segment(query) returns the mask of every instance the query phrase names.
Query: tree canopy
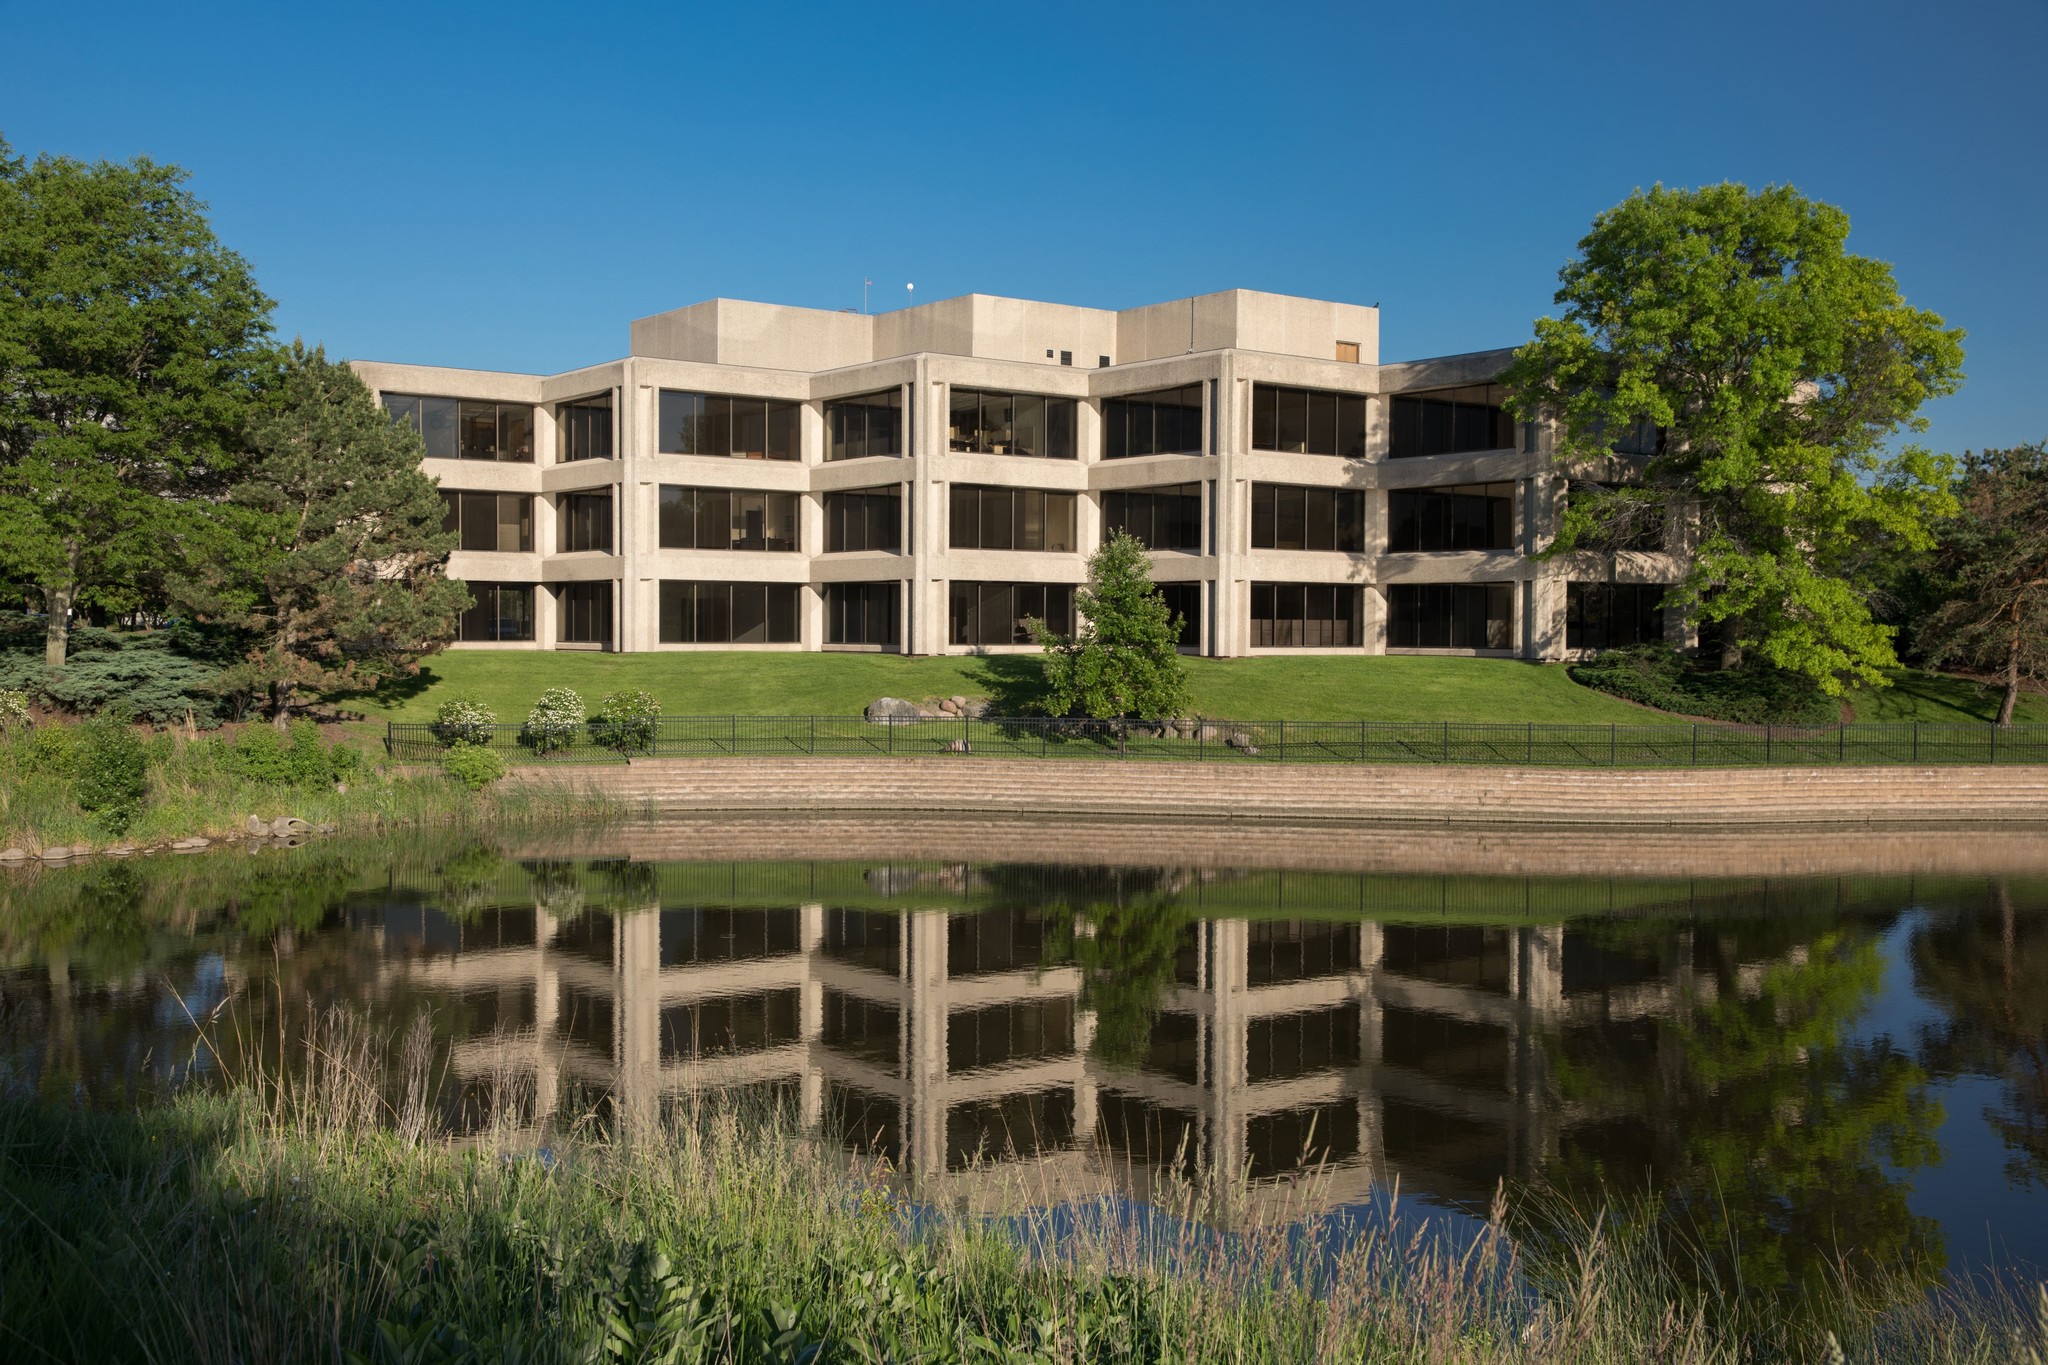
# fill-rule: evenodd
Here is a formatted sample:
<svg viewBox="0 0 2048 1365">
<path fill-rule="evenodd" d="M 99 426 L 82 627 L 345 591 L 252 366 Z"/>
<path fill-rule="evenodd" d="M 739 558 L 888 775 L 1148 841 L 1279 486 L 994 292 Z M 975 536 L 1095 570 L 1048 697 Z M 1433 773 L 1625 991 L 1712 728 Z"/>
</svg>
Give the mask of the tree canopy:
<svg viewBox="0 0 2048 1365">
<path fill-rule="evenodd" d="M 2023 680 L 2048 678 L 2048 446 L 2037 444 L 1968 455 L 1957 491 L 1959 511 L 1940 527 L 1932 574 L 1942 601 L 1920 624 L 1916 641 L 1929 664 L 1959 664 L 2001 674 L 2005 689 L 1996 723 L 2010 724 Z"/>
<path fill-rule="evenodd" d="M 458 613 L 468 604 L 467 588 L 443 574 L 457 537 L 444 529 L 444 511 L 434 480 L 420 468 L 425 450 L 412 428 L 390 420 L 352 370 L 297 342 L 281 355 L 272 396 L 251 422 L 247 438 L 253 464 L 212 523 L 208 552 L 192 556 L 209 567 L 179 587 L 193 607 L 247 632 L 250 644 L 243 661 L 223 672 L 222 686 L 262 693 L 278 726 L 286 725 L 301 693 L 364 686 L 403 671 L 453 638 Z"/>
<path fill-rule="evenodd" d="M 1696 190 L 1650 189 L 1601 214 L 1560 276 L 1560 317 L 1540 319 L 1504 377 L 1519 417 L 1553 416 L 1563 460 L 1615 476 L 1576 487 L 1553 552 L 1590 544 L 1653 501 L 1694 526 L 1694 558 L 1666 602 L 1769 664 L 1811 675 L 1833 695 L 1853 683 L 1881 686 L 1895 660 L 1891 629 L 1873 619 L 1870 602 L 1886 553 L 1927 547 L 1930 523 L 1950 511 L 1947 460 L 1911 446 L 1893 452 L 1886 444 L 1899 432 L 1925 430 L 1920 405 L 1960 387 L 1963 334 L 1903 300 L 1888 264 L 1847 253 L 1848 216 L 1782 185 L 1758 191 L 1723 183 Z M 1618 436 L 1649 424 L 1663 430 L 1657 453 L 1616 472 L 1610 464 Z"/>
<path fill-rule="evenodd" d="M 218 243 L 181 170 L 142 158 L 123 164 L 44 156 L 26 163 L 0 141 L 0 575 L 40 596 L 47 617 L 45 660 L 53 670 L 65 662 L 70 611 L 85 601 L 118 610 L 133 608 L 158 584 L 180 528 L 225 490 L 236 469 L 239 439 L 257 384 L 272 309 L 242 258 Z"/>
<path fill-rule="evenodd" d="M 1188 705 L 1184 668 L 1178 656 L 1179 621 L 1151 581 L 1149 556 L 1143 541 L 1116 530 L 1089 559 L 1090 582 L 1077 593 L 1077 606 L 1084 619 L 1074 636 L 1058 635 L 1035 621 L 1034 630 L 1046 653 L 1047 710 L 1054 715 L 1078 714 L 1105 719 L 1138 715 L 1149 719 L 1176 715 Z"/>
</svg>

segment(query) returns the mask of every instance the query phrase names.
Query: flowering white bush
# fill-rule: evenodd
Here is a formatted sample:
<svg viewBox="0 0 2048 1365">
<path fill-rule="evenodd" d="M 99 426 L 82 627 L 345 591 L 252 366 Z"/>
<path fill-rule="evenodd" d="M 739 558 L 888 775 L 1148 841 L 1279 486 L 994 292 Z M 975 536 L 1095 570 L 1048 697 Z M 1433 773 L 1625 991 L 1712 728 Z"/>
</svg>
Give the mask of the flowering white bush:
<svg viewBox="0 0 2048 1365">
<path fill-rule="evenodd" d="M 584 701 L 574 689 L 557 686 L 544 691 L 530 711 L 521 733 L 521 740 L 538 755 L 557 753 L 570 747 L 585 724 L 586 714 Z"/>
<path fill-rule="evenodd" d="M 490 708 L 471 696 L 457 696 L 444 701 L 437 710 L 433 731 L 443 745 L 465 743 L 487 747 L 491 742 L 496 716 Z"/>
<path fill-rule="evenodd" d="M 653 748 L 660 708 L 657 699 L 647 691 L 635 689 L 607 694 L 602 698 L 597 715 L 591 722 L 592 733 L 600 744 L 621 752 L 634 751 L 648 752 Z"/>
<path fill-rule="evenodd" d="M 0 730 L 26 728 L 31 722 L 28 697 L 25 692 L 14 689 L 0 689 Z"/>
</svg>

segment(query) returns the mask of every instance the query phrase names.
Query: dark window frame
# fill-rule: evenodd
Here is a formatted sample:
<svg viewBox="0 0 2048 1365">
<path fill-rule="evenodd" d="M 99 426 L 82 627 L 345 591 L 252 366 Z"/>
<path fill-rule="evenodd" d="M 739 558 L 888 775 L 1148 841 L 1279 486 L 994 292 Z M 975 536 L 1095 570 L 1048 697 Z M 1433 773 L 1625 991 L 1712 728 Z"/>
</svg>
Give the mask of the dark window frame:
<svg viewBox="0 0 2048 1365">
<path fill-rule="evenodd" d="M 661 388 L 657 395 L 657 453 L 711 458 L 741 458 L 792 462 L 801 460 L 801 401 Z"/>
<path fill-rule="evenodd" d="M 877 582 L 838 582 L 824 585 L 826 645 L 869 645 L 887 649 L 901 647 L 901 584 L 898 580 Z"/>
<path fill-rule="evenodd" d="M 782 582 L 661 579 L 657 591 L 657 640 L 664 644 L 801 644 L 802 584 Z"/>
<path fill-rule="evenodd" d="M 1251 448 L 1258 451 L 1307 454 L 1339 458 L 1360 459 L 1366 458 L 1367 394 L 1253 383 Z"/>
<path fill-rule="evenodd" d="M 589 460 L 607 460 L 616 458 L 616 427 L 612 392 L 607 391 L 602 394 L 561 403 L 557 408 L 557 463 L 573 463 Z"/>
<path fill-rule="evenodd" d="M 557 553 L 615 553 L 617 542 L 617 499 L 612 488 L 596 490 L 578 490 L 557 495 Z M 601 513 L 596 510 L 599 503 L 603 505 Z"/>
<path fill-rule="evenodd" d="M 1162 455 L 1201 455 L 1207 451 L 1204 438 L 1205 384 L 1200 383 L 1107 398 L 1103 402 L 1102 458 L 1106 460 Z"/>
<path fill-rule="evenodd" d="M 1398 393 L 1388 396 L 1389 459 L 1401 459 L 1514 450 L 1514 420 L 1506 405 L 1506 390 L 1501 384 L 1487 383 Z"/>
<path fill-rule="evenodd" d="M 1105 538 L 1118 528 L 1139 538 L 1150 550 L 1195 554 L 1203 552 L 1202 485 L 1198 481 L 1179 484 L 1141 488 L 1104 490 L 1101 494 L 1102 533 Z"/>
<path fill-rule="evenodd" d="M 442 488 L 439 492 L 444 504 L 443 529 L 458 534 L 458 550 L 475 553 L 531 553 L 534 549 L 533 494 Z M 505 516 L 504 502 L 511 499 L 517 506 L 515 544 L 504 545 Z M 479 509 L 486 499 L 492 505 L 492 514 L 487 520 L 488 531 L 474 524 L 470 509 Z M 486 538 L 493 542 L 489 544 L 473 543 Z"/>
<path fill-rule="evenodd" d="M 563 583 L 558 588 L 557 642 L 563 644 L 594 645 L 610 649 L 616 638 L 616 612 L 617 594 L 612 580 Z"/>
<path fill-rule="evenodd" d="M 1042 553 L 1073 553 L 1077 542 L 1077 493 L 1071 491 L 957 483 L 950 485 L 948 496 L 948 548 L 970 550 L 1017 550 Z"/>
<path fill-rule="evenodd" d="M 1074 594 L 1077 585 L 966 580 L 954 580 L 948 587 L 948 643 L 963 646 L 1026 645 L 1035 643 L 1024 623 L 1030 618 L 1042 619 L 1055 633 L 1072 634 L 1074 627 Z"/>
<path fill-rule="evenodd" d="M 1078 399 L 1051 395 L 1018 393 L 952 385 L 948 392 L 947 429 L 949 452 L 1010 455 L 1022 458 L 1078 459 L 1077 423 Z M 1040 445 L 1043 449 L 1019 449 L 1028 442 Z M 973 418 L 973 426 L 961 425 L 968 416 Z"/>
<path fill-rule="evenodd" d="M 882 552 L 901 553 L 903 546 L 903 492 L 900 484 L 872 488 L 843 490 L 825 493 L 823 500 L 826 553 Z"/>
<path fill-rule="evenodd" d="M 1363 587 L 1352 584 L 1256 582 L 1251 584 L 1249 621 L 1251 647 L 1267 649 L 1312 648 L 1357 648 L 1363 645 Z"/>
<path fill-rule="evenodd" d="M 794 491 L 663 484 L 657 488 L 657 548 L 668 550 L 696 550 L 760 553 L 799 553 L 802 549 L 802 493 Z M 747 516 L 759 502 L 760 534 L 752 534 Z M 778 525 L 781 533 L 769 532 Z"/>
<path fill-rule="evenodd" d="M 826 446 L 823 458 L 828 462 L 854 458 L 901 457 L 905 454 L 903 389 L 898 387 L 860 395 L 853 395 L 827 400 L 825 404 Z"/>
<path fill-rule="evenodd" d="M 534 583 L 464 580 L 472 596 L 472 604 L 458 616 L 456 640 L 463 643 L 500 642 L 510 641 L 531 642 L 535 640 Z M 513 633 L 506 633 L 507 620 L 513 623 Z"/>
<path fill-rule="evenodd" d="M 1573 580 L 1566 583 L 1566 649 L 1602 650 L 1665 641 L 1666 615 L 1662 603 L 1671 586 L 1666 584 L 1632 584 Z"/>
<path fill-rule="evenodd" d="M 1491 483 L 1388 489 L 1388 553 L 1438 553 L 1516 549 L 1514 521 L 1516 486 L 1511 480 Z"/>
<path fill-rule="evenodd" d="M 530 463 L 534 462 L 534 405 L 432 395 L 393 392 L 380 394 L 379 401 L 390 420 L 407 423 L 422 437 L 427 458 L 481 460 L 506 463 Z M 488 447 L 484 446 L 484 427 L 488 426 Z M 484 423 L 485 409 L 489 409 L 489 423 Z"/>
<path fill-rule="evenodd" d="M 1396 583 L 1386 588 L 1388 607 L 1387 648 L 1400 649 L 1510 652 L 1514 649 L 1516 584 L 1512 582 L 1485 582 L 1477 583 Z"/>
<path fill-rule="evenodd" d="M 1363 554 L 1365 550 L 1365 490 L 1322 486 L 1255 483 L 1252 487 L 1251 502 L 1250 549 L 1259 549 Z"/>
</svg>

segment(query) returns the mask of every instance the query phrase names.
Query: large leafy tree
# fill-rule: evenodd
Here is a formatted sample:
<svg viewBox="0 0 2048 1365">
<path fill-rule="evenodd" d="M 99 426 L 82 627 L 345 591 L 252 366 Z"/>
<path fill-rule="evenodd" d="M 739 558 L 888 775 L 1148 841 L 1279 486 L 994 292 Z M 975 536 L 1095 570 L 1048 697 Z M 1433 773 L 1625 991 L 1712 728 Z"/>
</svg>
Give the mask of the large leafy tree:
<svg viewBox="0 0 2048 1365">
<path fill-rule="evenodd" d="M 124 165 L 47 156 L 26 163 L 0 141 L 0 573 L 39 596 L 47 615 L 46 664 L 64 666 L 72 608 L 90 603 L 116 609 L 134 608 L 158 587 L 177 531 L 229 482 L 258 372 L 272 302 L 258 290 L 246 261 L 216 241 L 202 203 L 184 188 L 185 172 L 140 158 Z"/>
<path fill-rule="evenodd" d="M 1696 525 L 1696 553 L 1666 604 L 1703 623 L 1719 623 L 1733 663 L 1745 650 L 1774 666 L 1809 674 L 1833 695 L 1851 684 L 1884 685 L 1883 669 L 1896 664 L 1889 628 L 1873 620 L 1870 604 L 1886 555 L 1927 546 L 1930 522 L 1950 511 L 1947 461 L 1915 447 L 1892 451 L 1886 443 L 1903 430 L 1923 430 L 1918 408 L 1961 384 L 1962 333 L 1903 300 L 1888 264 L 1846 252 L 1847 215 L 1786 188 L 1722 184 L 1695 190 L 1651 189 L 1600 215 L 1561 274 L 1560 317 L 1540 319 L 1505 376 L 1518 416 L 1556 418 L 1561 455 L 1585 469 L 1609 458 L 1618 434 L 1653 424 L 1665 430 L 1661 450 L 1620 479 L 1577 486 L 1554 549 L 1563 552 L 1625 530 L 1649 500 Z"/>
<path fill-rule="evenodd" d="M 1959 513 L 1940 527 L 1933 574 L 1946 599 L 1920 623 L 1917 642 L 1929 664 L 1955 663 L 2001 673 L 2005 688 L 1996 723 L 2011 724 L 2023 680 L 2048 678 L 2048 447 L 2038 444 L 1968 455 L 1958 490 Z"/>
<path fill-rule="evenodd" d="M 1150 559 L 1143 541 L 1117 530 L 1089 559 L 1090 583 L 1077 593 L 1077 606 L 1084 619 L 1076 635 L 1057 635 L 1038 621 L 1033 628 L 1046 654 L 1047 708 L 1054 715 L 1080 714 L 1104 719 L 1136 715 L 1153 718 L 1175 715 L 1188 704 L 1184 669 L 1177 652 L 1180 623 L 1150 579 Z"/>
<path fill-rule="evenodd" d="M 425 452 L 415 431 L 389 420 L 351 369 L 297 342 L 279 356 L 273 394 L 248 427 L 252 465 L 189 558 L 208 567 L 179 586 L 187 603 L 248 633 L 251 643 L 244 659 L 224 672 L 222 685 L 261 694 L 280 729 L 311 694 L 366 685 L 406 672 L 453 638 L 457 617 L 470 601 L 465 586 L 444 576 L 456 537 L 445 529 L 436 483 L 419 467 Z"/>
</svg>

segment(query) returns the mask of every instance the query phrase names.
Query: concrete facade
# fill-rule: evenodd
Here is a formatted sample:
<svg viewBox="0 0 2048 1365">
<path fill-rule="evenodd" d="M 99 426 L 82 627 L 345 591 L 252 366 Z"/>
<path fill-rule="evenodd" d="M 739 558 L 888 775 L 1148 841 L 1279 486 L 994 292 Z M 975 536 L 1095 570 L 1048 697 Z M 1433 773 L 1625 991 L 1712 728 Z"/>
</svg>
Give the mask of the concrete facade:
<svg viewBox="0 0 2048 1365">
<path fill-rule="evenodd" d="M 1193 486 L 1199 499 L 1199 539 L 1152 552 L 1155 581 L 1179 588 L 1193 626 L 1183 646 L 1202 655 L 1421 652 L 1555 659 L 1567 656 L 1567 583 L 1670 584 L 1681 573 L 1680 547 L 1539 561 L 1562 509 L 1565 483 L 1544 427 L 1496 421 L 1497 439 L 1442 454 L 1398 455 L 1390 418 L 1453 393 L 1478 394 L 1507 364 L 1507 350 L 1382 365 L 1376 308 L 1235 290 L 1116 312 L 970 294 L 875 316 L 716 299 L 632 322 L 627 358 L 557 375 L 524 375 L 356 361 L 355 369 L 376 393 L 532 406 L 530 458 L 428 458 L 444 489 L 530 498 L 531 549 L 458 550 L 450 576 L 532 592 L 529 625 L 472 630 L 461 647 L 658 649 L 881 649 L 926 655 L 1035 649 L 962 622 L 958 584 L 1078 586 L 1119 494 Z M 795 494 L 795 550 L 663 546 L 662 487 Z M 794 403 L 795 460 L 663 452 L 678 443 L 662 423 L 664 391 Z M 953 489 L 968 486 L 1074 495 L 1072 549 L 973 549 L 952 543 Z M 1511 528 L 1496 516 L 1486 549 L 1391 550 L 1389 500 L 1406 490 L 1485 486 L 1492 507 L 1511 506 Z M 965 390 L 1073 401 L 1073 459 L 1015 454 L 954 424 L 954 395 Z M 663 615 L 664 584 L 778 584 L 772 603 L 794 601 L 795 639 L 684 639 L 716 630 Z M 1109 458 L 1106 428 L 1122 400 L 1174 390 L 1199 394 L 1199 438 L 1181 437 L 1174 452 Z M 1258 547 L 1254 504 L 1320 506 L 1298 488 L 1360 496 L 1327 504 L 1357 511 L 1349 548 L 1284 548 L 1285 522 Z M 827 551 L 826 518 L 835 493 L 890 490 L 901 498 L 900 549 Z M 901 438 L 892 454 L 829 459 L 837 401 L 893 392 L 901 406 Z M 1254 418 L 1286 400 L 1261 390 L 1308 391 L 1307 421 L 1361 426 L 1361 444 L 1351 453 L 1310 453 L 1305 441 L 1256 433 Z M 833 640 L 847 584 L 894 585 L 894 639 Z M 563 549 L 563 500 L 591 492 L 612 494 L 610 549 Z M 1422 628 L 1423 592 L 1447 586 L 1493 585 L 1481 626 Z M 611 458 L 563 459 L 565 403 L 609 402 Z M 567 601 L 592 602 L 590 583 L 610 583 L 609 630 L 568 626 Z M 1681 640 L 1684 626 L 1667 615 L 1657 630 Z M 1036 596 L 1001 597 L 1014 616 Z"/>
</svg>

